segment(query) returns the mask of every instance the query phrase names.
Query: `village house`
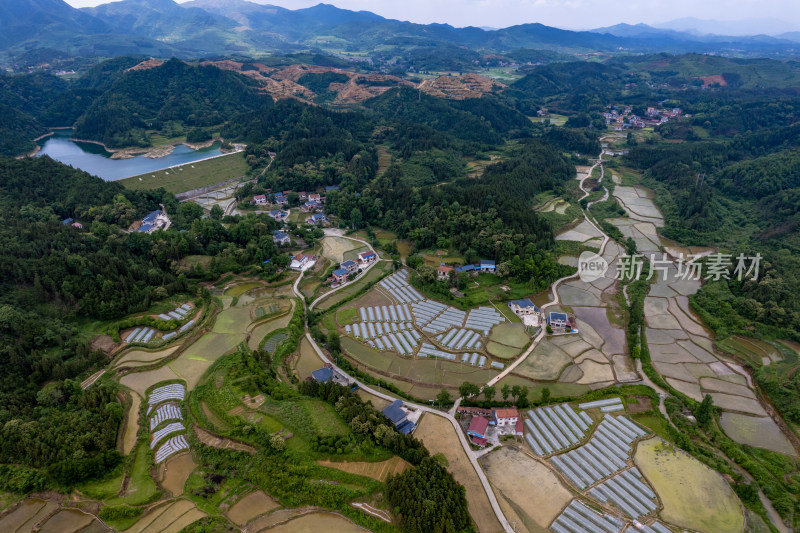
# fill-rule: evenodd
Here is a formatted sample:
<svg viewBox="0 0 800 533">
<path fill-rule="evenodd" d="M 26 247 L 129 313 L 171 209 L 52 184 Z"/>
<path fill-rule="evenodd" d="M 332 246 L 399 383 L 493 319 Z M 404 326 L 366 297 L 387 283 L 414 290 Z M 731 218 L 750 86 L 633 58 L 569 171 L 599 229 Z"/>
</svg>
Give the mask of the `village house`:
<svg viewBox="0 0 800 533">
<path fill-rule="evenodd" d="M 463 265 L 454 269 L 458 273 L 471 273 L 475 271 L 476 269 L 475 265 L 471 264 L 466 264 L 468 265 Z"/>
<path fill-rule="evenodd" d="M 494 260 L 480 260 L 478 266 L 481 272 L 485 272 L 494 273 L 496 270 L 496 264 Z"/>
<path fill-rule="evenodd" d="M 272 210 L 269 212 L 269 216 L 275 220 L 281 222 L 285 221 L 288 217 L 289 216 L 289 212 L 288 211 L 278 210 Z"/>
<path fill-rule="evenodd" d="M 302 209 L 306 212 L 310 212 L 318 210 L 321 208 L 321 204 L 319 202 L 313 201 L 307 201 L 302 205 Z"/>
<path fill-rule="evenodd" d="M 369 251 L 367 252 L 363 252 L 359 254 L 358 259 L 359 263 L 366 264 L 375 261 L 377 257 L 374 251 Z"/>
<path fill-rule="evenodd" d="M 492 260 L 485 260 L 481 259 L 478 263 L 472 264 L 466 264 L 454 269 L 458 273 L 478 274 L 476 273 L 480 272 L 485 272 L 492 273 L 496 272 L 496 262 Z"/>
<path fill-rule="evenodd" d="M 519 413 L 516 407 L 509 407 L 507 408 L 499 408 L 493 409 L 493 414 L 494 422 L 498 427 L 511 426 L 515 426 L 519 418 Z"/>
<path fill-rule="evenodd" d="M 350 273 L 347 269 L 343 268 L 338 269 L 333 271 L 332 276 L 336 283 L 341 283 L 346 282 L 348 277 Z"/>
<path fill-rule="evenodd" d="M 288 204 L 288 200 L 286 196 L 282 193 L 277 193 L 273 195 L 273 203 L 280 205 L 283 205 Z"/>
<path fill-rule="evenodd" d="M 341 268 L 345 269 L 350 273 L 356 272 L 358 269 L 358 265 L 355 261 L 351 260 L 346 260 L 348 261 L 345 261 L 340 264 L 340 268 Z"/>
<path fill-rule="evenodd" d="M 278 230 L 272 231 L 273 238 L 273 242 L 277 245 L 281 246 L 285 245 L 289 245 L 291 242 L 290 236 L 285 232 Z"/>
<path fill-rule="evenodd" d="M 470 437 L 471 442 L 483 448 L 487 443 L 485 435 L 489 424 L 489 420 L 481 416 L 474 416 L 471 421 L 466 434 Z"/>
<path fill-rule="evenodd" d="M 332 379 L 334 374 L 332 368 L 327 365 L 319 369 L 312 371 L 312 376 L 314 380 L 320 383 L 326 383 Z"/>
<path fill-rule="evenodd" d="M 168 229 L 172 223 L 163 210 L 154 210 L 142 219 L 142 224 L 137 231 L 150 234 L 160 229 Z"/>
<path fill-rule="evenodd" d="M 266 195 L 262 194 L 260 195 L 255 195 L 253 198 L 253 203 L 256 205 L 266 205 L 267 203 L 267 199 Z"/>
<path fill-rule="evenodd" d="M 517 315 L 521 317 L 527 315 L 534 314 L 538 314 L 541 310 L 529 299 L 521 299 L 519 300 L 512 300 L 507 303 L 508 307 Z"/>
<path fill-rule="evenodd" d="M 316 261 L 315 257 L 311 255 L 297 254 L 291 258 L 290 269 L 298 271 L 303 271 L 307 270 L 315 265 Z"/>
<path fill-rule="evenodd" d="M 308 195 L 308 201 L 313 202 L 320 203 L 322 202 L 322 198 L 320 194 L 316 193 L 313 193 Z"/>
<path fill-rule="evenodd" d="M 396 400 L 381 412 L 385 416 L 393 423 L 398 431 L 403 434 L 407 434 L 413 431 L 416 425 L 411 421 L 407 419 L 408 413 L 402 408 L 403 402 L 400 400 Z"/>
<path fill-rule="evenodd" d="M 438 267 L 437 276 L 438 281 L 447 281 L 449 278 L 450 272 L 454 271 L 454 267 L 442 264 Z"/>
<path fill-rule="evenodd" d="M 551 312 L 548 317 L 548 323 L 552 329 L 556 330 L 558 329 L 562 330 L 568 327 L 568 317 L 566 313 L 555 312 Z"/>
<path fill-rule="evenodd" d="M 306 218 L 305 222 L 308 224 L 321 226 L 329 223 L 327 218 L 324 214 L 318 213 Z"/>
</svg>

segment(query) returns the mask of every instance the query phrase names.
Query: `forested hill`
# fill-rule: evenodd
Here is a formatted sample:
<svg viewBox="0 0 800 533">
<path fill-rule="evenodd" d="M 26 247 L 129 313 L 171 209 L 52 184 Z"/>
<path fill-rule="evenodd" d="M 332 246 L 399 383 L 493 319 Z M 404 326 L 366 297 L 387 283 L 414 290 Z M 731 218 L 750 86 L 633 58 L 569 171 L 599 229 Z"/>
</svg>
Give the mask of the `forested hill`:
<svg viewBox="0 0 800 533">
<path fill-rule="evenodd" d="M 203 209 L 195 203 L 178 203 L 172 195 L 163 191 L 131 191 L 46 158 L 22 159 L 0 158 L 0 354 L 0 463 L 19 465 L 0 471 L 0 490 L 24 492 L 50 486 L 63 486 L 106 472 L 119 460 L 115 446 L 122 411 L 111 385 L 101 383 L 81 392 L 78 382 L 92 370 L 107 363 L 107 355 L 89 348 L 91 336 L 82 328 L 97 321 L 109 324 L 130 314 L 147 310 L 153 302 L 177 293 L 197 294 L 197 281 L 217 277 L 224 271 L 241 269 L 243 265 L 286 264 L 288 257 L 275 249 L 270 232 L 278 225 L 267 216 L 230 219 L 225 227 L 218 219 L 202 219 Z M 151 235 L 121 231 L 163 202 L 177 229 Z M 179 260 L 190 254 L 212 255 L 210 269 L 182 271 Z M 82 229 L 61 222 L 70 216 L 85 224 Z M 236 255 L 221 254 L 227 248 L 240 249 Z"/>
<path fill-rule="evenodd" d="M 171 60 L 155 68 L 129 71 L 119 77 L 103 95 L 96 99 L 83 115 L 76 121 L 76 135 L 80 138 L 102 141 L 108 146 L 116 147 L 136 145 L 147 146 L 149 142 L 145 129 L 161 130 L 168 121 L 187 127 L 204 127 L 219 126 L 238 113 L 257 108 L 271 97 L 257 91 L 255 81 L 238 74 L 213 67 L 192 66 L 178 60 Z"/>
</svg>

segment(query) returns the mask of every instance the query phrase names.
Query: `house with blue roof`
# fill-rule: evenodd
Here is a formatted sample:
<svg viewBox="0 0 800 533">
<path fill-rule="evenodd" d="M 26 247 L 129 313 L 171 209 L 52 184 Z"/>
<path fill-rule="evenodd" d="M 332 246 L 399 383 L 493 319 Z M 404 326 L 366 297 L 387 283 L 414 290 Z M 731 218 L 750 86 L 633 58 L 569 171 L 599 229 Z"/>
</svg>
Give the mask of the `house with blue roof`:
<svg viewBox="0 0 800 533">
<path fill-rule="evenodd" d="M 518 316 L 522 319 L 525 326 L 535 327 L 539 327 L 542 318 L 540 308 L 533 303 L 530 299 L 521 299 L 507 302 L 508 307 Z"/>
<path fill-rule="evenodd" d="M 273 203 L 278 204 L 288 204 L 288 200 L 286 196 L 282 193 L 277 193 L 273 195 Z"/>
<path fill-rule="evenodd" d="M 289 245 L 291 242 L 290 236 L 286 233 L 277 229 L 272 232 L 274 245 L 275 244 L 280 246 L 285 245 Z"/>
<path fill-rule="evenodd" d="M 496 270 L 496 264 L 494 260 L 484 260 L 482 259 L 477 266 L 478 266 L 481 272 L 487 272 L 494 273 Z"/>
<path fill-rule="evenodd" d="M 142 225 L 135 231 L 146 233 L 152 233 L 160 229 L 168 229 L 171 225 L 171 221 L 163 210 L 156 210 L 147 214 L 142 220 Z"/>
<path fill-rule="evenodd" d="M 163 211 L 159 210 L 156 210 L 151 212 L 142 219 L 143 224 L 154 224 Z"/>
<path fill-rule="evenodd" d="M 312 372 L 312 378 L 319 383 L 325 383 L 333 379 L 333 370 L 328 367 L 323 367 L 319 369 Z"/>
<path fill-rule="evenodd" d="M 358 265 L 355 261 L 351 260 L 346 260 L 348 261 L 344 261 L 340 264 L 340 268 L 346 269 L 349 273 L 351 273 L 356 272 L 358 269 Z"/>
<path fill-rule="evenodd" d="M 476 270 L 476 266 L 472 264 L 467 264 L 456 268 L 455 271 L 459 273 L 467 273 L 472 272 Z"/>
<path fill-rule="evenodd" d="M 321 209 L 321 203 L 317 201 L 313 201 L 309 200 L 302 205 L 302 209 L 306 212 L 310 212 L 315 211 Z"/>
<path fill-rule="evenodd" d="M 67 218 L 61 221 L 63 225 L 68 225 L 72 223 L 75 220 L 72 218 Z"/>
<path fill-rule="evenodd" d="M 326 186 L 325 189 L 326 192 L 337 191 L 341 190 L 340 189 L 338 185 L 334 185 L 330 186 Z"/>
<path fill-rule="evenodd" d="M 324 214 L 318 213 L 306 218 L 305 222 L 308 224 L 317 225 L 324 225 L 328 223 L 327 216 L 326 218 Z"/>
<path fill-rule="evenodd" d="M 289 211 L 277 210 L 271 210 L 267 215 L 275 220 L 281 222 L 286 220 L 289 215 Z"/>
<path fill-rule="evenodd" d="M 554 329 L 563 329 L 567 328 L 568 324 L 568 317 L 566 313 L 556 312 L 551 312 L 548 316 L 548 324 Z"/>
<path fill-rule="evenodd" d="M 346 282 L 348 277 L 350 273 L 347 269 L 340 268 L 333 271 L 332 275 L 336 283 Z"/>
<path fill-rule="evenodd" d="M 388 418 L 395 426 L 398 431 L 403 434 L 407 434 L 413 431 L 415 427 L 414 423 L 407 419 L 407 413 L 402 408 L 403 402 L 400 400 L 396 400 L 383 410 L 382 414 Z"/>
<path fill-rule="evenodd" d="M 508 307 L 516 314 L 520 316 L 531 314 L 536 314 L 540 313 L 540 309 L 529 299 L 521 299 L 519 300 L 512 300 L 507 303 Z"/>
</svg>

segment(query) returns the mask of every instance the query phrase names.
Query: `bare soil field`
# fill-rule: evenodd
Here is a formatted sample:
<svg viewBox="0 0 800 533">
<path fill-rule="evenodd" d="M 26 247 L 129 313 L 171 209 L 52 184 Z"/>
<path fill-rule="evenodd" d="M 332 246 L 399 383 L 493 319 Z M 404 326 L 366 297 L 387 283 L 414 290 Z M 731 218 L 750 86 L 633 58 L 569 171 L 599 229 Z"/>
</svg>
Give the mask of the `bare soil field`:
<svg viewBox="0 0 800 533">
<path fill-rule="evenodd" d="M 305 336 L 301 340 L 298 352 L 294 353 L 292 363 L 294 369 L 301 381 L 311 376 L 312 372 L 322 367 L 323 363 Z"/>
<path fill-rule="evenodd" d="M 7 531 L 11 532 L 20 531 L 30 531 L 36 523 L 57 509 L 58 505 L 52 502 L 39 499 L 26 499 L 19 503 L 15 509 L 1 518 L 0 519 L 0 531 Z"/>
<path fill-rule="evenodd" d="M 177 531 L 206 515 L 198 510 L 194 504 L 186 500 L 178 500 L 156 507 L 142 517 L 137 523 L 126 531 L 126 533 L 158 533 L 167 528 L 180 519 L 178 524 L 190 520 Z"/>
<path fill-rule="evenodd" d="M 321 240 L 323 248 L 322 254 L 327 258 L 336 263 L 340 263 L 344 260 L 343 257 L 345 253 L 356 248 L 364 247 L 362 244 L 352 240 L 341 237 L 327 236 Z"/>
<path fill-rule="evenodd" d="M 385 481 L 389 475 L 395 475 L 400 473 L 413 466 L 398 456 L 396 456 L 388 460 L 379 462 L 334 462 L 327 460 L 321 460 L 316 462 L 320 465 L 337 469 L 345 472 L 368 477 L 381 481 Z"/>
<path fill-rule="evenodd" d="M 427 414 L 423 418 L 415 433 L 415 437 L 422 440 L 432 455 L 442 453 L 447 459 L 449 463 L 448 469 L 457 481 L 465 487 L 469 511 L 480 533 L 497 532 L 502 531 L 502 526 L 497 520 L 477 474 L 465 454 L 453 427 L 450 422 L 442 417 Z"/>
<path fill-rule="evenodd" d="M 735 494 L 723 477 L 684 452 L 671 446 L 659 438 L 654 438 L 639 443 L 635 457 L 635 462 L 644 476 L 651 484 L 663 503 L 663 509 L 660 514 L 665 521 L 681 527 L 706 533 L 728 533 L 741 531 L 745 522 L 741 505 Z"/>
<path fill-rule="evenodd" d="M 252 492 L 240 499 L 228 510 L 227 515 L 230 520 L 239 527 L 243 526 L 257 516 L 272 511 L 281 507 L 281 506 L 261 490 Z"/>
<path fill-rule="evenodd" d="M 75 533 L 86 527 L 96 519 L 93 516 L 74 509 L 63 509 L 48 519 L 46 523 L 38 530 L 41 533 Z"/>
<path fill-rule="evenodd" d="M 163 465 L 162 470 L 164 471 L 161 483 L 163 487 L 171 493 L 173 497 L 177 497 L 183 494 L 186 481 L 197 466 L 192 457 L 191 453 L 182 453 L 168 459 Z"/>
<path fill-rule="evenodd" d="M 171 355 L 174 351 L 178 349 L 179 345 L 177 345 L 166 349 L 152 352 L 141 350 L 133 350 L 126 353 L 114 364 L 115 367 L 134 366 L 127 363 L 137 362 L 147 364 L 153 364 Z M 140 364 L 139 366 L 144 366 Z"/>
<path fill-rule="evenodd" d="M 143 398 L 146 394 L 146 390 L 152 386 L 162 381 L 181 379 L 168 365 L 157 369 L 144 372 L 133 372 L 124 376 L 120 379 L 120 383 L 125 386 L 130 388 L 136 392 Z"/>
<path fill-rule="evenodd" d="M 382 398 L 373 395 L 359 388 L 356 392 L 361 399 L 365 401 L 371 401 L 373 406 L 378 410 L 382 410 L 389 405 L 388 401 Z"/>
<path fill-rule="evenodd" d="M 271 533 L 318 533 L 322 531 L 327 531 L 339 533 L 363 533 L 369 531 L 355 524 L 348 519 L 338 514 L 326 512 L 312 512 L 279 524 L 273 526 L 269 526 L 275 522 L 266 520 L 261 524 L 257 522 L 252 524 L 245 530 L 249 533 L 255 533 L 267 531 Z M 269 515 L 274 519 L 278 519 L 280 517 Z"/>
<path fill-rule="evenodd" d="M 504 322 L 495 326 L 490 333 L 490 340 L 509 346 L 520 348 L 524 347 L 532 340 L 521 323 L 514 323 Z"/>
<path fill-rule="evenodd" d="M 138 420 L 139 416 L 139 411 L 141 404 L 141 398 L 136 392 L 129 392 L 130 402 L 126 416 L 125 423 L 121 440 L 121 450 L 123 455 L 129 455 L 132 451 L 136 443 L 139 426 Z"/>
<path fill-rule="evenodd" d="M 557 380 L 565 367 L 572 363 L 572 358 L 560 348 L 544 338 L 534 349 L 532 353 L 515 369 L 515 373 L 525 377 L 537 380 Z"/>
<path fill-rule="evenodd" d="M 601 336 L 604 341 L 602 349 L 607 355 L 622 354 L 626 353 L 625 348 L 626 343 L 624 330 L 611 324 L 608 317 L 608 309 L 600 307 L 573 307 L 573 311 L 578 319 L 588 324 Z"/>
<path fill-rule="evenodd" d="M 256 452 L 253 447 L 246 444 L 234 441 L 230 439 L 218 436 L 195 425 L 194 430 L 195 434 L 200 441 L 207 445 L 220 449 L 234 449 L 239 451 L 243 451 L 252 455 Z"/>
<path fill-rule="evenodd" d="M 561 483 L 558 478 L 548 467 L 513 447 L 506 446 L 483 456 L 480 461 L 499 499 L 507 504 L 520 519 L 528 531 L 546 530 L 550 524 L 569 502 L 573 496 Z"/>
</svg>

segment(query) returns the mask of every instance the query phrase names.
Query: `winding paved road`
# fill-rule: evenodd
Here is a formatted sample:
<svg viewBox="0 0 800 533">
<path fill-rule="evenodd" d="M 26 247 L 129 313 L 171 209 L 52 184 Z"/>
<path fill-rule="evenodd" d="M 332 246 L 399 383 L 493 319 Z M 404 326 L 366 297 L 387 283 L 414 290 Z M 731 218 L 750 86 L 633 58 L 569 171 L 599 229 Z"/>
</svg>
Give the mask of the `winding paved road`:
<svg viewBox="0 0 800 533">
<path fill-rule="evenodd" d="M 433 415 L 446 418 L 452 425 L 470 462 L 479 478 L 498 520 L 506 533 L 513 533 L 514 531 L 505 517 L 483 471 L 478 463 L 454 414 L 460 400 L 457 401 L 450 412 L 443 412 L 427 406 L 404 401 L 405 405 Z M 374 389 L 349 375 L 332 361 L 320 348 L 309 332 L 308 324 L 306 322 L 306 338 L 322 361 L 329 364 L 341 374 L 349 376 L 351 384 L 357 384 L 359 388 L 377 397 L 393 402 L 396 398 Z M 305 305 L 305 300 L 299 290 L 299 285 L 304 273 L 301 273 L 293 286 L 293 290 Z M 317 299 L 314 303 L 333 293 L 332 291 Z"/>
<path fill-rule="evenodd" d="M 487 383 L 488 386 L 493 386 L 498 382 L 509 374 L 518 366 L 523 363 L 545 335 L 544 329 L 541 329 L 524 353 L 519 357 L 515 361 Z M 558 286 L 565 281 L 578 277 L 580 275 L 576 273 L 556 280 L 551 287 L 552 297 L 552 301 L 541 306 L 542 311 L 552 306 L 559 304 Z M 610 237 L 597 227 L 597 225 L 589 218 L 588 213 L 584 210 L 584 218 L 603 238 L 598 254 L 602 256 L 609 241 Z M 594 169 L 597 165 L 601 165 L 601 179 L 602 181 L 603 171 L 602 163 L 599 159 L 591 168 L 585 177 L 582 178 L 579 185 L 584 194 L 578 201 L 582 200 L 589 196 L 590 192 L 584 189 L 584 181 L 590 177 Z M 587 204 L 587 211 L 589 207 L 591 204 Z"/>
</svg>

